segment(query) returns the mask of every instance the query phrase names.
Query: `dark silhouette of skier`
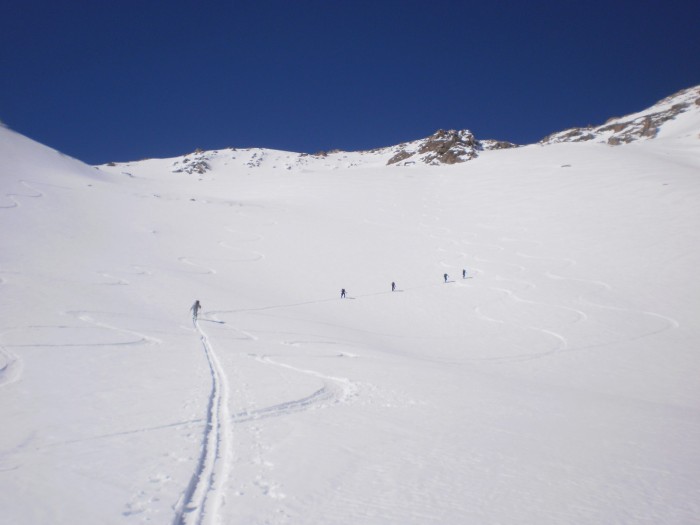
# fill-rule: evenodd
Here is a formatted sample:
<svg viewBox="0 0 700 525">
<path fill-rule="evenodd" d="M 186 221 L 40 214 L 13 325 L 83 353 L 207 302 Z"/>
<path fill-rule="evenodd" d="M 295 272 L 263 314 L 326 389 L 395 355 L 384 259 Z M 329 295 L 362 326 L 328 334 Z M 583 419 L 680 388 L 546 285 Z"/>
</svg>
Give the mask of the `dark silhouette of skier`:
<svg viewBox="0 0 700 525">
<path fill-rule="evenodd" d="M 341 298 L 345 298 L 346 296 L 346 291 L 343 287 L 343 289 L 341 289 L 341 293 L 340 296 Z"/>
<path fill-rule="evenodd" d="M 462 272 L 462 278 L 465 279 L 466 279 L 466 269 L 463 269 Z"/>
<path fill-rule="evenodd" d="M 392 282 L 391 284 L 391 288 L 392 292 L 395 291 L 396 286 L 395 282 Z"/>
<path fill-rule="evenodd" d="M 198 313 L 201 308 L 201 304 L 200 304 L 199 300 L 196 300 L 190 310 L 192 311 L 193 315 L 193 321 L 197 321 Z"/>
<path fill-rule="evenodd" d="M 447 283 L 448 281 L 449 276 L 448 275 L 446 272 L 444 275 L 444 282 Z"/>
</svg>

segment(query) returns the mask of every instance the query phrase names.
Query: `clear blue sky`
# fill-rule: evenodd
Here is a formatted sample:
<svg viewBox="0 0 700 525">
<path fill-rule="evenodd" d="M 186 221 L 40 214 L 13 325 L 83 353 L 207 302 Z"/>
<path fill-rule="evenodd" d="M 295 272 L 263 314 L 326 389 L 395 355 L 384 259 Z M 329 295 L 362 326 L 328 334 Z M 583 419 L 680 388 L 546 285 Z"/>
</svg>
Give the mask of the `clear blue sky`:
<svg viewBox="0 0 700 525">
<path fill-rule="evenodd" d="M 296 1 L 0 0 L 0 120 L 13 129 L 89 163 L 175 156 L 194 150 L 256 146 L 307 152 L 336 148 L 355 150 L 389 145 L 426 136 L 439 128 L 468 128 L 478 136 L 531 144 L 551 132 L 573 126 L 602 123 L 606 118 L 640 110 L 680 89 L 700 84 L 700 0 L 572 1 Z"/>
</svg>

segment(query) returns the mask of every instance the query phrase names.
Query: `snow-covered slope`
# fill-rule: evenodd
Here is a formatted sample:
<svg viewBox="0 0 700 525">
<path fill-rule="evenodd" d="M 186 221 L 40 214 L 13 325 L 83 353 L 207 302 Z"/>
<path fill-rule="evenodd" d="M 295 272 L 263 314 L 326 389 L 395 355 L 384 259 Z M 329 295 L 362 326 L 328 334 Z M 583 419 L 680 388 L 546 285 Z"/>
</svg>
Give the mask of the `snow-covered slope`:
<svg viewBox="0 0 700 525">
<path fill-rule="evenodd" d="M 311 156 L 265 150 L 226 150 L 92 168 L 3 128 L 0 135 L 0 523 L 423 524 L 693 523 L 700 514 L 700 282 L 696 276 L 700 261 L 700 126 L 690 109 L 663 124 L 656 138 L 615 148 L 593 141 L 480 152 L 473 161 L 451 166 L 385 166 L 396 150 Z M 199 298 L 203 314 L 195 324 L 187 310 Z"/>
<path fill-rule="evenodd" d="M 671 137 L 679 135 L 673 121 L 684 122 L 697 137 L 700 109 L 700 85 L 679 92 L 660 101 L 651 107 L 643 111 L 623 117 L 609 119 L 605 124 L 595 127 L 575 128 L 551 134 L 539 142 L 543 144 L 550 144 L 562 142 L 581 142 L 586 141 L 603 142 L 614 146 L 664 135 L 661 130 L 668 129 Z"/>
</svg>

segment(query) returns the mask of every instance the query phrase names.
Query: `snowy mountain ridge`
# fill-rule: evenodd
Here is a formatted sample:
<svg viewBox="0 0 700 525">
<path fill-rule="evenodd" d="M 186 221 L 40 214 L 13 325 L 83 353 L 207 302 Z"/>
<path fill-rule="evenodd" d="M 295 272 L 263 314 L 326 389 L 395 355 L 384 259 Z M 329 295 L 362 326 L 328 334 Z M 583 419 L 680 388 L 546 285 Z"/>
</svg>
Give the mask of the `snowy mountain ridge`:
<svg viewBox="0 0 700 525">
<path fill-rule="evenodd" d="M 304 169 L 339 169 L 360 167 L 371 168 L 383 166 L 407 166 L 424 165 L 437 166 L 457 164 L 475 159 L 483 152 L 522 147 L 509 142 L 494 140 L 478 140 L 470 130 L 439 130 L 428 137 L 392 146 L 352 152 L 337 150 L 319 152 L 314 154 L 292 152 L 263 148 L 233 148 L 206 151 L 199 149 L 190 154 L 168 159 L 151 159 L 144 161 L 117 163 L 110 163 L 104 167 L 125 169 L 140 162 L 150 162 L 154 161 L 170 163 L 170 171 L 175 173 L 204 174 L 215 166 L 234 166 L 244 169 L 268 168 L 289 170 Z M 588 142 L 603 143 L 614 146 L 657 137 L 668 124 L 678 118 L 696 118 L 700 113 L 700 85 L 681 91 L 662 100 L 643 111 L 622 117 L 611 118 L 604 125 L 581 128 L 573 128 L 551 134 L 537 143 L 543 145 L 571 142 Z"/>
<path fill-rule="evenodd" d="M 150 159 L 143 161 L 120 163 L 109 163 L 105 168 L 127 168 L 141 162 L 169 162 L 169 170 L 174 173 L 203 174 L 212 170 L 214 166 L 228 166 L 246 169 L 254 169 L 262 167 L 287 170 L 304 169 L 334 169 L 364 167 L 378 167 L 386 165 L 409 166 L 417 164 L 424 164 L 434 166 L 461 163 L 477 157 L 479 152 L 516 147 L 516 145 L 507 142 L 491 140 L 478 141 L 469 130 L 439 130 L 427 138 L 388 147 L 364 151 L 350 152 L 336 150 L 312 154 L 291 152 L 262 148 L 233 148 L 206 151 L 199 149 L 190 154 L 170 159 Z"/>
<path fill-rule="evenodd" d="M 635 141 L 652 139 L 658 136 L 665 123 L 674 119 L 685 112 L 696 113 L 700 112 L 700 86 L 685 89 L 658 102 L 646 110 L 622 117 L 613 117 L 601 125 L 582 128 L 573 128 L 551 134 L 542 139 L 539 143 L 543 145 L 566 142 L 583 142 L 590 141 L 604 143 L 613 146 L 631 143 Z"/>
</svg>

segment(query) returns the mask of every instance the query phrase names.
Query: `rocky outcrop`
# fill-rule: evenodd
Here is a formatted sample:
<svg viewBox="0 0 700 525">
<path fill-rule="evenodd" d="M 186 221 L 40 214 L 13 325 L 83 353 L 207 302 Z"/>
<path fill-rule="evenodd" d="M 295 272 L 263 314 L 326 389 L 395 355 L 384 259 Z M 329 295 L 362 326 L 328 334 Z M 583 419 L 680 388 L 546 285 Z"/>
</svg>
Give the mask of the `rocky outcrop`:
<svg viewBox="0 0 700 525">
<path fill-rule="evenodd" d="M 212 169 L 208 161 L 211 154 L 216 152 L 206 152 L 200 149 L 196 149 L 193 153 L 184 157 L 180 160 L 174 162 L 172 171 L 175 173 L 180 173 L 184 172 L 190 174 L 196 173 L 199 174 L 203 174 Z"/>
<path fill-rule="evenodd" d="M 700 86 L 684 90 L 661 101 L 645 111 L 625 117 L 618 117 L 610 119 L 603 125 L 569 129 L 549 135 L 541 140 L 540 144 L 549 144 L 565 142 L 580 142 L 589 141 L 602 142 L 614 146 L 625 144 L 639 140 L 655 138 L 664 123 L 673 119 L 678 115 L 700 104 Z"/>
<path fill-rule="evenodd" d="M 394 155 L 388 160 L 387 165 L 395 164 L 400 165 L 412 164 L 419 162 L 431 165 L 455 164 L 467 161 L 477 157 L 479 151 L 491 149 L 502 149 L 517 146 L 503 141 L 477 141 L 473 134 L 468 130 L 439 130 L 425 139 L 397 145 L 394 149 Z"/>
<path fill-rule="evenodd" d="M 423 161 L 427 164 L 453 164 L 463 162 L 471 159 L 477 156 L 476 150 L 477 146 L 476 140 L 473 134 L 466 130 L 457 131 L 453 130 L 439 130 L 423 142 L 418 151 L 419 155 L 424 155 Z"/>
</svg>

